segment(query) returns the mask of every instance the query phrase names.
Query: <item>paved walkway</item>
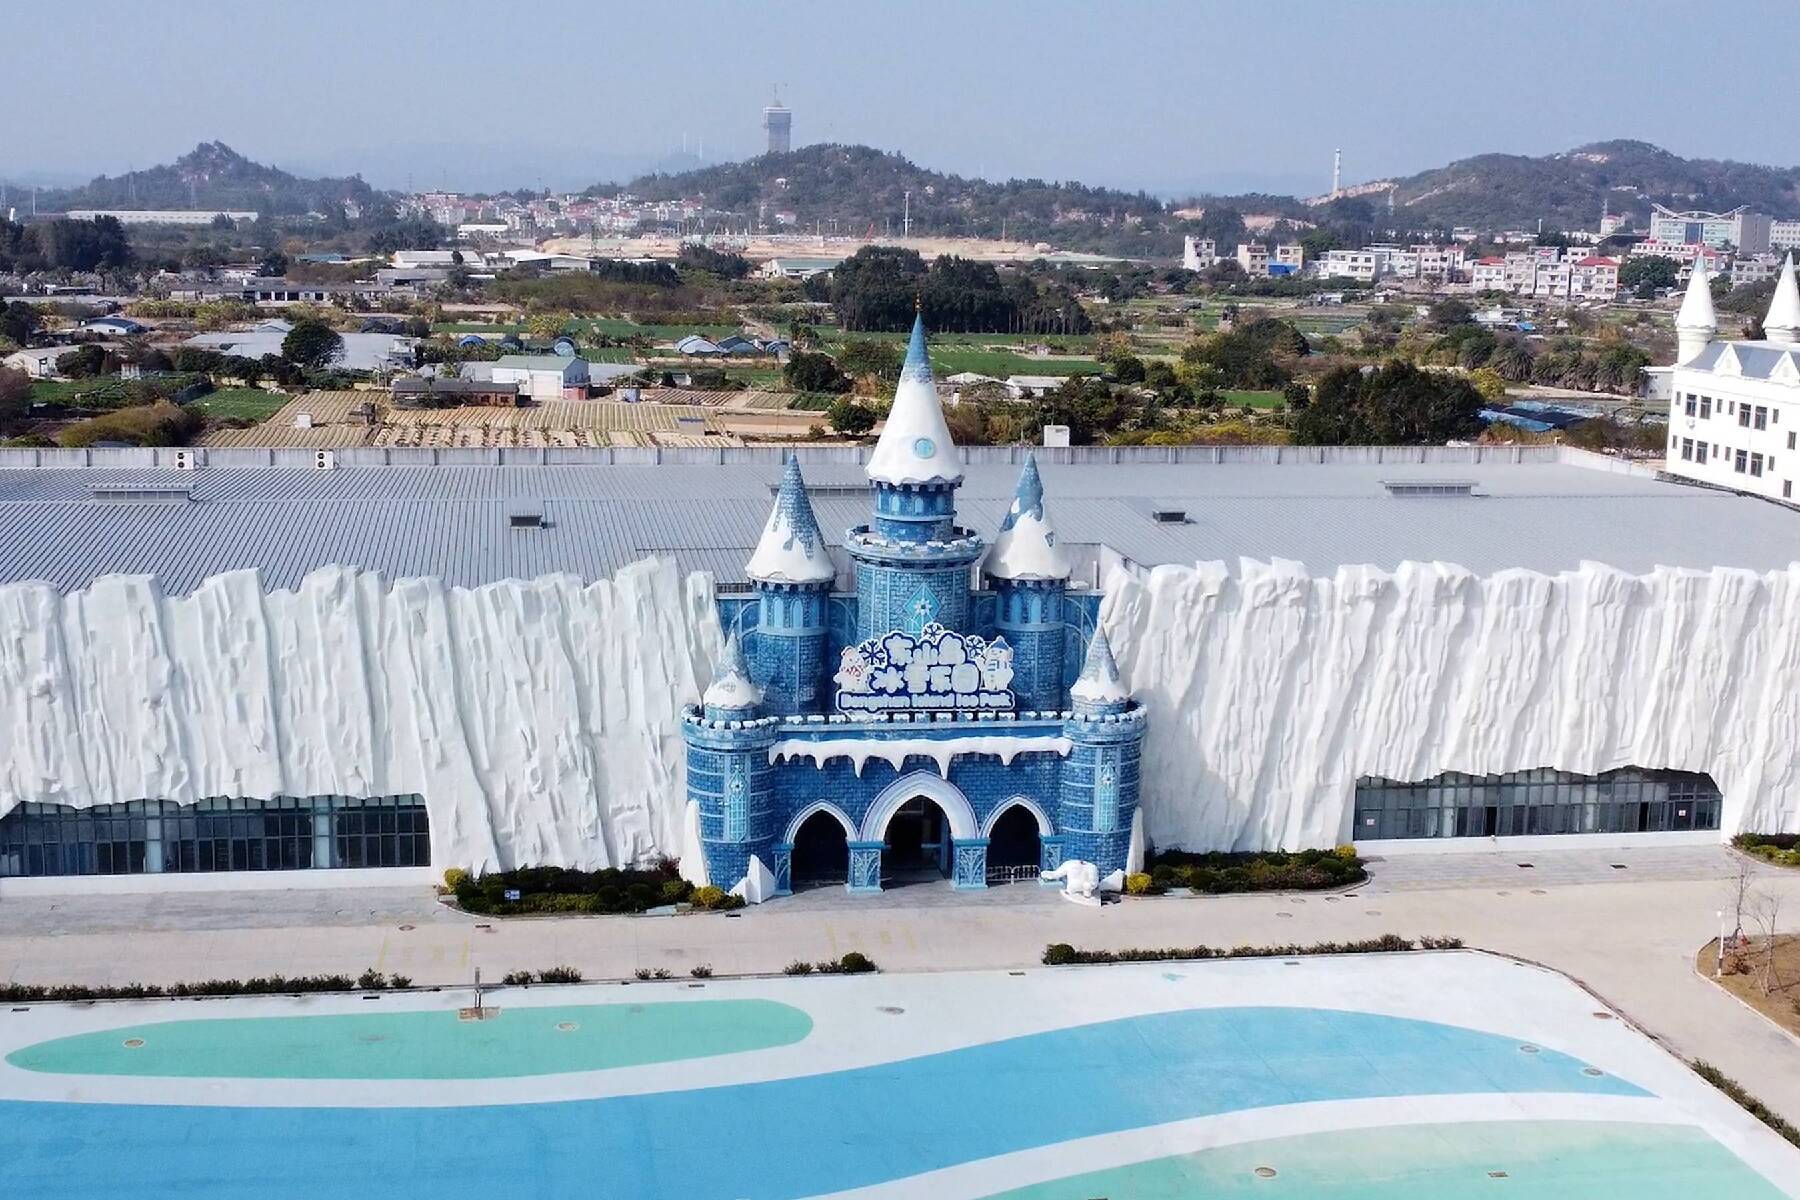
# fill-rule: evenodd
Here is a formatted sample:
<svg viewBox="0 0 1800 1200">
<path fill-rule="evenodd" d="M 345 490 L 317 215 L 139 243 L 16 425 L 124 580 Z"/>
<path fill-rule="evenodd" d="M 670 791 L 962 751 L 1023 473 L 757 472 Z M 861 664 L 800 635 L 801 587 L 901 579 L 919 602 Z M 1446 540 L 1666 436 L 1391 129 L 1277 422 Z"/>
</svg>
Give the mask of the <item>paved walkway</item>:
<svg viewBox="0 0 1800 1200">
<path fill-rule="evenodd" d="M 0 900 L 0 977 L 21 981 L 113 983 L 379 969 L 406 974 L 422 984 L 467 983 L 478 965 L 488 980 L 514 969 L 573 964 L 590 979 L 629 978 L 640 968 L 682 974 L 702 963 L 722 975 L 776 972 L 795 959 L 815 960 L 861 949 L 890 972 L 1034 965 L 1050 941 L 1097 947 L 1261 944 L 1354 939 L 1386 933 L 1458 935 L 1469 944 L 1544 963 L 1576 978 L 1683 1057 L 1708 1059 L 1795 1122 L 1800 1122 L 1800 1043 L 1693 972 L 1693 954 L 1717 932 L 1716 910 L 1727 905 L 1736 856 L 1716 850 L 1710 878 L 1683 878 L 1697 867 L 1635 851 L 1555 851 L 1587 858 L 1561 860 L 1540 852 L 1522 884 L 1497 886 L 1489 856 L 1457 856 L 1468 877 L 1430 886 L 1413 864 L 1377 863 L 1373 882 L 1342 895 L 1276 895 L 1132 900 L 1097 910 L 1063 903 L 1044 891 L 1017 884 L 970 903 L 952 903 L 948 889 L 908 888 L 870 904 L 825 892 L 739 914 L 672 917 L 485 920 L 452 913 L 413 892 L 262 893 Z M 1787 913 L 1800 914 L 1800 873 L 1762 868 L 1760 886 L 1782 892 Z M 1623 872 L 1595 865 L 1601 858 L 1626 863 Z"/>
</svg>

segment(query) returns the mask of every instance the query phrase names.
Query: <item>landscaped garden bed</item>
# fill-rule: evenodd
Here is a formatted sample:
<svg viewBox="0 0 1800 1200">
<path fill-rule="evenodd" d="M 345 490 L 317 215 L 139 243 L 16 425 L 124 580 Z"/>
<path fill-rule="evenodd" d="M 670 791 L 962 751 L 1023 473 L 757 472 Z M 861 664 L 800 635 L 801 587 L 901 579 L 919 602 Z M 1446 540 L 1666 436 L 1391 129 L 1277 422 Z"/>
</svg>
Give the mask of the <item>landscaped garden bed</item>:
<svg viewBox="0 0 1800 1200">
<path fill-rule="evenodd" d="M 1320 890 L 1351 886 L 1368 878 L 1363 862 L 1350 846 L 1331 850 L 1278 851 L 1249 853 L 1162 851 L 1151 854 L 1145 863 L 1149 887 L 1139 886 L 1127 889 L 1142 895 L 1184 887 L 1197 893 L 1216 894 L 1297 890 Z"/>
<path fill-rule="evenodd" d="M 445 887 L 463 910 L 484 915 L 505 916 L 556 914 L 640 914 L 659 907 L 682 906 L 706 910 L 726 910 L 744 906 L 743 899 L 711 886 L 695 887 L 679 875 L 673 859 L 649 869 L 604 869 L 589 871 L 552 867 L 523 868 L 474 876 L 455 867 L 445 872 Z"/>
<path fill-rule="evenodd" d="M 1800 868 L 1800 835 L 1741 833 L 1732 838 L 1732 845 L 1740 851 L 1779 866 Z"/>
</svg>

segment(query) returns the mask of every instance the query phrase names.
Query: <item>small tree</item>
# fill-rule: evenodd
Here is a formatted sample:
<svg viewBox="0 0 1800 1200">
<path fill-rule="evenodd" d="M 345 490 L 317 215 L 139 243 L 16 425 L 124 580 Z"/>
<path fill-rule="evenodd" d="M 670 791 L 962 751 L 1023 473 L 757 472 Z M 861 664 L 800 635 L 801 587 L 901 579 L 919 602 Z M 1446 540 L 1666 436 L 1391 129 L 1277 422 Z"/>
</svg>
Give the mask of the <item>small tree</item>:
<svg viewBox="0 0 1800 1200">
<path fill-rule="evenodd" d="M 117 366 L 102 346 L 89 343 L 61 355 L 56 360 L 57 372 L 70 379 L 87 379 L 106 373 Z"/>
<path fill-rule="evenodd" d="M 840 434 L 853 437 L 867 434 L 875 425 L 877 418 L 876 413 L 847 395 L 833 402 L 826 413 L 833 429 Z"/>
<path fill-rule="evenodd" d="M 0 434 L 11 433 L 29 413 L 32 381 L 24 371 L 12 368 L 0 368 Z"/>
<path fill-rule="evenodd" d="M 790 388 L 801 391 L 837 393 L 850 391 L 852 381 L 831 357 L 822 353 L 794 351 L 783 368 L 784 379 Z"/>
<path fill-rule="evenodd" d="M 298 366 L 316 369 L 323 368 L 339 358 L 343 349 L 343 341 L 340 335 L 322 320 L 304 319 L 295 324 L 282 341 L 282 356 Z"/>
</svg>

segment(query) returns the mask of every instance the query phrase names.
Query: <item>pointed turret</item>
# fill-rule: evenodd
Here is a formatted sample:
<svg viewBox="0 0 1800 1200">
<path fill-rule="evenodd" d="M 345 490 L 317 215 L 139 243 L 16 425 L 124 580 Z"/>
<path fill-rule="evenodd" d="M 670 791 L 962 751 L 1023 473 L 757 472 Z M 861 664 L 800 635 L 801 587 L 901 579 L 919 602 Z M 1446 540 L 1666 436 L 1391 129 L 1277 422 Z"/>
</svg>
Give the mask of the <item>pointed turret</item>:
<svg viewBox="0 0 1800 1200">
<path fill-rule="evenodd" d="M 768 583 L 827 583 L 834 580 L 835 572 L 807 493 L 797 458 L 789 454 L 774 506 L 757 546 L 745 569 L 752 580 Z"/>
<path fill-rule="evenodd" d="M 1127 704 L 1130 697 L 1123 684 L 1118 667 L 1102 626 L 1096 623 L 1095 632 L 1089 643 L 1087 654 L 1082 671 L 1070 691 L 1071 697 L 1078 710 L 1117 711 Z"/>
<path fill-rule="evenodd" d="M 916 319 L 891 409 L 866 469 L 871 481 L 893 485 L 930 483 L 955 484 L 962 480 L 960 466 L 936 391 L 927 353 L 922 314 Z"/>
<path fill-rule="evenodd" d="M 724 652 L 715 667 L 714 679 L 703 695 L 704 715 L 710 720 L 738 720 L 754 715 L 762 700 L 762 692 L 751 679 L 743 655 L 739 636 L 734 631 L 728 638 Z"/>
<path fill-rule="evenodd" d="M 1786 258 L 1775 288 L 1770 306 L 1762 324 L 1765 340 L 1792 344 L 1800 342 L 1800 285 L 1797 285 L 1794 260 L 1791 252 Z"/>
<path fill-rule="evenodd" d="M 1678 338 L 1677 365 L 1689 362 L 1701 352 L 1715 337 L 1718 329 L 1710 287 L 1706 272 L 1704 255 L 1697 255 L 1690 275 L 1690 279 L 1675 322 Z"/>
<path fill-rule="evenodd" d="M 1013 502 L 986 557 L 983 569 L 991 578 L 1008 580 L 1057 580 L 1069 578 L 1070 566 L 1046 515 L 1042 485 L 1034 455 L 1028 454 L 1017 487 Z"/>
</svg>

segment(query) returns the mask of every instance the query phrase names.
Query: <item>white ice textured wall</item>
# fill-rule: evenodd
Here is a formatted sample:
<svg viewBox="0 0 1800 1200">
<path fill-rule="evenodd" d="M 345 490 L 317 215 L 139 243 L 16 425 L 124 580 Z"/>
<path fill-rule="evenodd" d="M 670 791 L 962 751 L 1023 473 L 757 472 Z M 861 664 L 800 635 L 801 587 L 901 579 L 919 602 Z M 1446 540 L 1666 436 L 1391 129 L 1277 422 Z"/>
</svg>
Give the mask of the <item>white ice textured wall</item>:
<svg viewBox="0 0 1800 1200">
<path fill-rule="evenodd" d="M 164 596 L 152 579 L 117 576 L 65 596 L 42 584 L 0 586 L 0 815 L 26 800 L 85 806 L 143 797 L 189 802 L 211 796 L 422 793 L 430 807 L 435 865 L 603 865 L 681 852 L 685 793 L 679 709 L 697 698 L 722 647 L 708 579 L 648 560 L 588 586 L 566 576 L 461 589 L 334 568 L 313 574 L 295 591 L 265 592 L 251 571 L 217 576 L 186 597 Z M 1244 563 L 1235 575 L 1217 563 L 1114 575 L 1102 616 L 1128 683 L 1153 716 L 1144 756 L 1144 801 L 1153 843 L 1194 847 L 1324 846 L 1347 839 L 1354 781 L 1362 773 L 1417 780 L 1449 769 L 1483 773 L 1549 767 L 1589 773 L 1628 764 L 1709 772 L 1726 792 L 1725 829 L 1800 829 L 1800 565 L 1780 573 L 1661 571 L 1637 577 L 1595 564 L 1556 577 L 1518 571 L 1483 578 L 1442 563 L 1347 569 L 1312 579 L 1296 563 Z"/>
<path fill-rule="evenodd" d="M 1513 570 L 1483 578 L 1453 565 L 1405 563 L 1395 572 L 1347 566 L 1328 578 L 1310 578 L 1299 564 L 1244 562 L 1234 575 L 1220 563 L 1158 567 L 1143 577 L 1114 572 L 1102 616 L 1128 683 L 1152 716 L 1143 759 L 1143 797 L 1153 844 L 1199 848 L 1321 847 L 1348 840 L 1355 779 L 1364 774 L 1418 781 L 1445 771 L 1492 773 L 1547 767 L 1588 774 L 1627 765 L 1706 772 L 1722 787 L 1724 830 L 1800 830 L 1800 564 L 1773 574 L 1663 569 L 1638 577 L 1593 562 L 1556 576 Z"/>
<path fill-rule="evenodd" d="M 697 698 L 721 645 L 710 583 L 704 575 L 681 578 L 671 563 L 647 559 L 590 586 L 565 575 L 461 589 L 424 579 L 393 582 L 347 569 L 321 569 L 294 591 L 264 592 L 254 571 L 220 575 L 185 597 L 165 596 L 151 578 L 112 576 L 68 596 L 34 583 L 0 587 L 0 816 L 23 800 L 87 806 L 145 797 L 187 802 L 214 796 L 421 794 L 427 798 L 436 866 L 562 864 L 589 867 L 629 863 L 679 848 L 685 792 L 679 709 Z"/>
</svg>

